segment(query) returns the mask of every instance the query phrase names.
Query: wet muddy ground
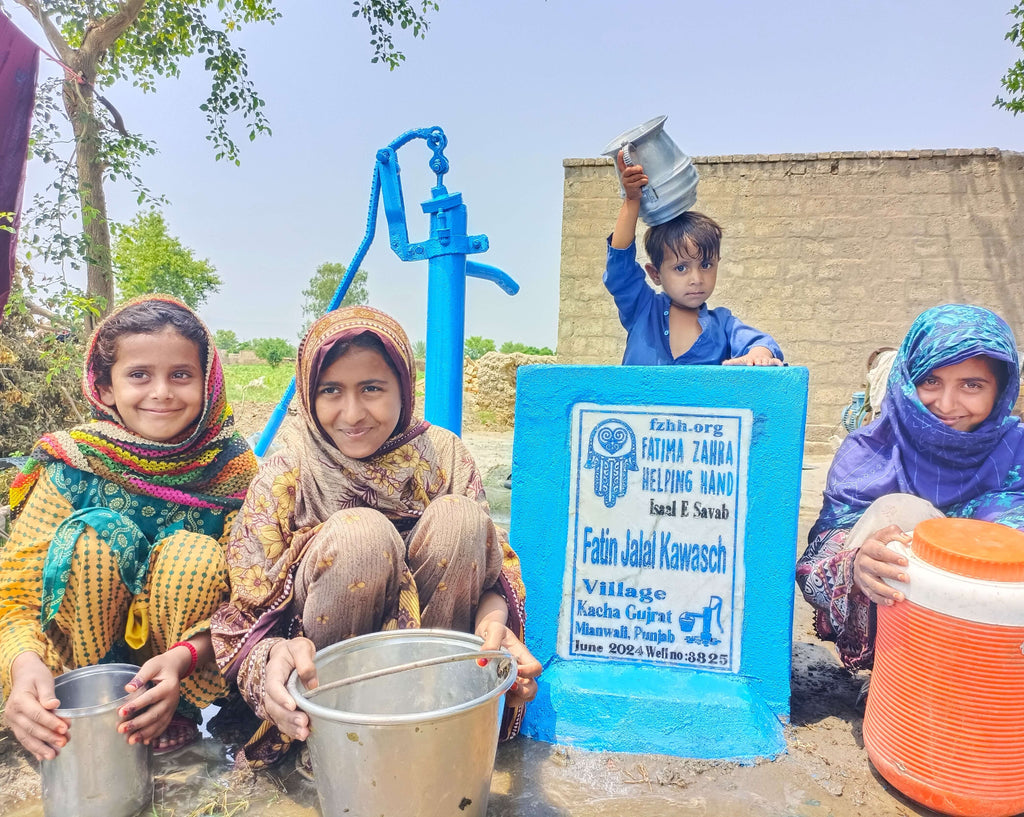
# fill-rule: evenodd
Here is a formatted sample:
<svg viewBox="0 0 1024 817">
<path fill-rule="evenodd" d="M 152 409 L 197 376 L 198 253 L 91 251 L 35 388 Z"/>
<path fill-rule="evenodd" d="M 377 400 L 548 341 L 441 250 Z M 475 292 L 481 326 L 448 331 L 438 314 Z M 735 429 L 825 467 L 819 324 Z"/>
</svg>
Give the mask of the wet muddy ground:
<svg viewBox="0 0 1024 817">
<path fill-rule="evenodd" d="M 755 817 L 901 817 L 933 814 L 901 797 L 872 770 L 863 748 L 858 700 L 864 677 L 853 677 L 838 665 L 831 645 L 819 643 L 811 633 L 809 608 L 798 598 L 795 609 L 791 722 L 787 729 L 787 754 L 749 765 L 658 756 L 588 752 L 521 739 L 498 748 L 488 810 L 488 817 L 616 817 L 623 814 L 650 817 L 710 817 L 740 815 Z M 157 758 L 154 801 L 146 815 L 165 817 L 233 816 L 316 817 L 320 813 L 314 784 L 303 778 L 288 759 L 270 773 L 245 778 L 232 771 L 232 749 L 244 736 L 244 726 L 218 723 L 228 720 L 226 714 L 208 726 L 201 742 L 170 756 Z M 0 730 L 0 814 L 9 817 L 43 817 L 37 769 L 10 734 Z M 508 516 L 508 491 L 501 486 L 511 462 L 511 433 L 469 432 L 465 437 L 484 475 L 497 517 Z M 805 464 L 801 509 L 801 540 L 818 510 L 827 459 Z"/>
</svg>

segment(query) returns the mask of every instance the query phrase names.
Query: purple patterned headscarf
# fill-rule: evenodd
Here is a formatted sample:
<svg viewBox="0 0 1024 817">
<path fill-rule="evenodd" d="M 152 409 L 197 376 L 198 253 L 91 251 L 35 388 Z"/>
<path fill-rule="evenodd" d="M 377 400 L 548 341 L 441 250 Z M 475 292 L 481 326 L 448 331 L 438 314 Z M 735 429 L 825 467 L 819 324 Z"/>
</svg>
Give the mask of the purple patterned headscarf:
<svg viewBox="0 0 1024 817">
<path fill-rule="evenodd" d="M 899 349 L 890 374 L 879 420 L 851 433 L 838 450 L 829 473 L 822 512 L 808 537 L 811 542 L 822 529 L 852 527 L 872 501 L 888 493 L 905 492 L 927 500 L 948 515 L 993 521 L 1024 530 L 1024 425 L 1011 413 L 1021 384 L 1014 334 L 1003 319 L 987 309 L 965 305 L 943 305 L 925 311 L 914 322 Z M 948 428 L 921 403 L 915 387 L 934 369 L 954 365 L 982 354 L 1005 368 L 1005 377 L 1000 376 L 1001 388 L 990 416 L 971 432 Z"/>
</svg>

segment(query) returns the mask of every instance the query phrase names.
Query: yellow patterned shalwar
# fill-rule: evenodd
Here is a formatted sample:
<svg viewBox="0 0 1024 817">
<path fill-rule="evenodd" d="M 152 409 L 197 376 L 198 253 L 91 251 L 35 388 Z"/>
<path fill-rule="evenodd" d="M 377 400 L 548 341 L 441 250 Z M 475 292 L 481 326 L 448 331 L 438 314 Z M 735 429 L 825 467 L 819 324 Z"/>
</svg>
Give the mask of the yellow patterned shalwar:
<svg viewBox="0 0 1024 817">
<path fill-rule="evenodd" d="M 76 509 L 53 480 L 68 473 L 63 465 L 51 466 L 35 486 L 12 531 L 10 540 L 0 550 L 0 681 L 5 699 L 11 693 L 11 663 L 26 650 L 38 654 L 55 675 L 69 669 L 96 664 L 123 642 L 130 609 L 144 624 L 140 633 L 146 642 L 134 654 L 139 663 L 166 650 L 170 645 L 209 629 L 209 616 L 229 597 L 227 568 L 221 541 L 188 528 L 218 526 L 222 539 L 230 528 L 235 512 L 219 516 L 197 511 L 133 494 L 135 520 L 178 516 L 176 529 L 164 536 L 154 532 L 143 590 L 135 597 L 122 579 L 117 557 L 91 526 L 86 526 L 76 541 L 59 609 L 45 630 L 40 623 L 44 568 L 53 534 Z M 201 708 L 227 692 L 227 684 L 214 665 L 198 670 L 180 684 L 183 698 Z"/>
</svg>

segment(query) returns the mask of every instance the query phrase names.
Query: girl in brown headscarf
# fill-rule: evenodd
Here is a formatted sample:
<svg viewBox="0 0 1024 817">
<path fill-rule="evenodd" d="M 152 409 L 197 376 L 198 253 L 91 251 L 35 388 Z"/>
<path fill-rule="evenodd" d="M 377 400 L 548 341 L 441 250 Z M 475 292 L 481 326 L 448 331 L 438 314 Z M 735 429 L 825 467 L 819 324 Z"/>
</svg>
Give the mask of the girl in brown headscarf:
<svg viewBox="0 0 1024 817">
<path fill-rule="evenodd" d="M 296 379 L 303 423 L 289 431 L 285 451 L 266 460 L 249 491 L 227 549 L 233 595 L 214 617 L 212 631 L 219 666 L 265 723 L 245 751 L 250 764 L 262 765 L 280 758 L 291 741 L 308 737 L 308 720 L 288 694 L 284 684 L 293 668 L 308 687 L 315 682 L 314 651 L 350 637 L 380 630 L 415 627 L 439 627 L 475 633 L 484 639 L 484 649 L 506 648 L 518 659 L 519 677 L 508 695 L 503 732 L 507 738 L 517 733 L 524 704 L 533 698 L 541 666 L 524 646 L 524 591 L 518 558 L 491 519 L 482 484 L 471 455 L 456 434 L 413 417 L 415 368 L 411 347 L 402 328 L 391 317 L 368 307 L 349 307 L 328 314 L 313 324 L 299 348 Z"/>
</svg>

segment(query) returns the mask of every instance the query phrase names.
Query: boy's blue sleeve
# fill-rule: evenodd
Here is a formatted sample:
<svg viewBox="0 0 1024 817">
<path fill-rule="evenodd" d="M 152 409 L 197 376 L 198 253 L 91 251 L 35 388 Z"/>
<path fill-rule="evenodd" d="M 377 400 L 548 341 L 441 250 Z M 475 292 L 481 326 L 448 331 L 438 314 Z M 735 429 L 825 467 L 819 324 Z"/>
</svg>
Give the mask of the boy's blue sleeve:
<svg viewBox="0 0 1024 817">
<path fill-rule="evenodd" d="M 612 248 L 609 235 L 606 265 L 603 281 L 608 291 L 614 299 L 622 325 L 628 331 L 649 308 L 655 296 L 654 290 L 647 284 L 644 270 L 636 261 L 636 249 L 635 242 L 625 249 Z"/>
<path fill-rule="evenodd" d="M 759 330 L 744 323 L 730 313 L 725 325 L 726 333 L 729 340 L 730 350 L 730 358 L 740 357 L 748 353 L 753 347 L 760 346 L 770 349 L 776 359 L 783 360 L 783 354 L 780 347 L 771 336 Z"/>
</svg>

